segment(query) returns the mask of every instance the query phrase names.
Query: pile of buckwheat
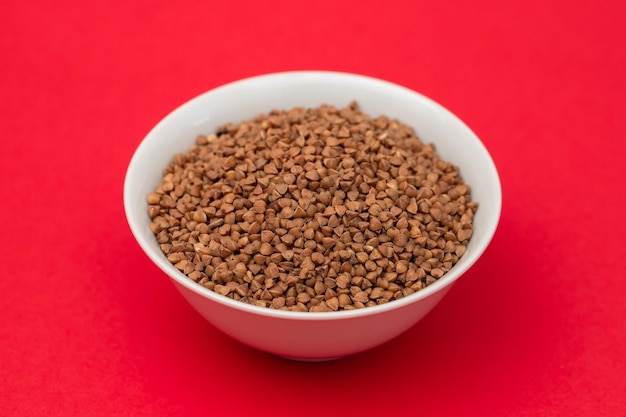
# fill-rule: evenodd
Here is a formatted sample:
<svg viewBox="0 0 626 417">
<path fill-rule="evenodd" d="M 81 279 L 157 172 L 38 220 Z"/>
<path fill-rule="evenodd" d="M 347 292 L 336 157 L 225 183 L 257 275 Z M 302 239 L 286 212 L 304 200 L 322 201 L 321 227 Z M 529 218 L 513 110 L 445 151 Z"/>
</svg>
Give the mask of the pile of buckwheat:
<svg viewBox="0 0 626 417">
<path fill-rule="evenodd" d="M 208 136 L 200 136 L 188 152 L 174 157 L 157 189 L 147 197 L 152 230 L 169 261 L 192 280 L 215 292 L 242 302 L 274 309 L 316 312 L 347 310 L 378 305 L 412 294 L 441 278 L 463 255 L 472 233 L 472 223 L 477 207 L 456 166 L 441 159 L 432 144 L 423 144 L 409 126 L 383 116 L 373 118 L 360 111 L 356 103 L 342 109 L 326 105 L 309 109 L 276 110 L 240 124 L 227 124 Z"/>
</svg>

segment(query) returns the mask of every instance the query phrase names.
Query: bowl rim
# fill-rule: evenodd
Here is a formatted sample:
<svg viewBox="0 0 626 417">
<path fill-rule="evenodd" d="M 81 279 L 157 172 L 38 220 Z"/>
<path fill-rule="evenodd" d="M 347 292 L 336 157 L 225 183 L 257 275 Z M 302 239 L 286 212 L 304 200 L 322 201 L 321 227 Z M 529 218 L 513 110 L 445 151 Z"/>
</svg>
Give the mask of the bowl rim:
<svg viewBox="0 0 626 417">
<path fill-rule="evenodd" d="M 492 241 L 499 223 L 502 209 L 502 191 L 499 176 L 494 161 L 483 143 L 469 126 L 447 108 L 430 98 L 416 91 L 395 83 L 365 75 L 346 72 L 318 70 L 298 70 L 262 74 L 233 81 L 208 90 L 186 101 L 164 116 L 142 139 L 131 157 L 124 179 L 123 192 L 123 202 L 126 219 L 133 235 L 142 250 L 155 265 L 171 279 L 186 289 L 223 306 L 245 313 L 287 320 L 309 320 L 320 321 L 341 320 L 380 314 L 406 307 L 441 291 L 450 286 L 477 262 Z M 461 125 L 474 140 L 477 147 L 481 148 L 488 170 L 492 173 L 489 177 L 491 181 L 490 187 L 494 193 L 492 204 L 495 212 L 484 225 L 485 229 L 482 245 L 475 248 L 466 261 L 461 265 L 456 265 L 440 279 L 422 289 L 402 298 L 379 305 L 359 309 L 328 312 L 307 312 L 279 310 L 257 306 L 228 298 L 198 284 L 176 269 L 165 257 L 161 258 L 153 250 L 148 241 L 144 234 L 134 212 L 130 197 L 131 189 L 131 178 L 138 173 L 137 164 L 141 154 L 148 149 L 150 139 L 176 115 L 184 112 L 195 103 L 224 90 L 255 84 L 278 78 L 329 80 L 342 80 L 348 82 L 360 82 L 372 86 L 415 96 L 433 106 Z"/>
</svg>

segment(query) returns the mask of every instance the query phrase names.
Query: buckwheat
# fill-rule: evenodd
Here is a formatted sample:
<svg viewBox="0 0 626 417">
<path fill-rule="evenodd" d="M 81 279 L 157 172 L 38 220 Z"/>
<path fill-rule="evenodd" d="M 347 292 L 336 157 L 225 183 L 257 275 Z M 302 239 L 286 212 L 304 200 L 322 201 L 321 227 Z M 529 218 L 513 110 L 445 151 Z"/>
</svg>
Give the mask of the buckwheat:
<svg viewBox="0 0 626 417">
<path fill-rule="evenodd" d="M 424 144 L 409 126 L 384 116 L 372 117 L 361 112 L 355 102 L 341 109 L 326 105 L 308 109 L 275 110 L 237 125 L 228 123 L 207 136 L 201 135 L 187 153 L 174 155 L 159 185 L 147 197 L 150 226 L 169 262 L 195 282 L 221 295 L 259 307 L 295 311 L 324 312 L 368 308 L 408 296 L 442 278 L 465 253 L 473 231 L 473 219 L 478 205 L 471 200 L 471 191 L 454 165 L 441 159 L 432 144 Z"/>
</svg>

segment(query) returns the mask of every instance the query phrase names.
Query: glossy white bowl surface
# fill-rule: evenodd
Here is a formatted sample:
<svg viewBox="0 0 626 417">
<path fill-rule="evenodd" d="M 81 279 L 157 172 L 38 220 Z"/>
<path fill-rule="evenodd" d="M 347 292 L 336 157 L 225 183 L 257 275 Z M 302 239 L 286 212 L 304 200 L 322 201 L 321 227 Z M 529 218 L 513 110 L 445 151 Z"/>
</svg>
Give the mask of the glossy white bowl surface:
<svg viewBox="0 0 626 417">
<path fill-rule="evenodd" d="M 178 290 L 199 313 L 220 330 L 247 345 L 282 356 L 301 359 L 324 359 L 345 356 L 377 346 L 399 335 L 414 325 L 438 303 L 454 282 L 478 260 L 492 239 L 499 222 L 502 196 L 498 173 L 490 155 L 476 135 L 460 120 L 445 108 L 419 93 L 388 82 L 359 75 L 331 72 L 303 71 L 264 75 L 239 81 L 214 89 L 187 102 L 168 115 L 151 130 L 138 147 L 129 165 L 124 184 L 124 205 L 129 226 L 139 245 L 151 260 L 172 280 Z M 466 252 L 457 264 L 441 279 L 415 294 L 383 305 L 357 310 L 321 313 L 287 312 L 248 305 L 217 294 L 195 283 L 178 271 L 164 256 L 150 228 L 146 198 L 162 179 L 163 171 L 176 153 L 187 151 L 199 134 L 211 134 L 218 127 L 228 122 L 237 123 L 274 109 L 288 109 L 295 106 L 314 107 L 327 103 L 343 108 L 353 100 L 357 101 L 361 109 L 372 116 L 386 115 L 412 126 L 424 142 L 432 142 L 444 159 L 459 166 L 464 180 L 472 187 L 472 198 L 480 204 L 474 220 L 474 231 Z M 148 281 L 161 277 L 141 277 Z"/>
</svg>

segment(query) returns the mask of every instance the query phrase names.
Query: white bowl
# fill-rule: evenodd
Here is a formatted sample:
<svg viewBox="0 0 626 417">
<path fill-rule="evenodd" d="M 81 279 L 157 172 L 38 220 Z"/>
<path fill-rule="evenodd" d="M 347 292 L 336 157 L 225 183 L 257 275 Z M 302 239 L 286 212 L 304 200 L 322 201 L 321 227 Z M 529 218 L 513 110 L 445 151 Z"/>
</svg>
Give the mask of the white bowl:
<svg viewBox="0 0 626 417">
<path fill-rule="evenodd" d="M 325 359 L 345 356 L 377 346 L 401 334 L 414 325 L 432 309 L 450 289 L 453 283 L 471 267 L 483 253 L 495 233 L 501 210 L 501 189 L 498 174 L 490 155 L 476 135 L 459 119 L 440 105 L 420 94 L 395 84 L 359 75 L 331 72 L 304 71 L 264 75 L 239 81 L 214 89 L 187 102 L 168 115 L 151 130 L 138 147 L 129 165 L 124 184 L 124 206 L 130 228 L 140 246 L 150 259 L 170 278 L 180 292 L 197 311 L 218 329 L 247 345 L 281 356 L 300 359 Z M 228 122 L 237 123 L 274 109 L 288 109 L 296 106 L 313 107 L 328 103 L 343 108 L 353 100 L 357 101 L 361 109 L 372 116 L 387 115 L 412 126 L 425 143 L 433 142 L 442 158 L 458 166 L 465 182 L 471 186 L 473 200 L 480 203 L 475 217 L 473 234 L 465 254 L 453 268 L 439 280 L 414 294 L 382 305 L 349 311 L 327 312 L 290 312 L 249 305 L 218 294 L 194 282 L 177 270 L 162 253 L 150 226 L 146 196 L 155 189 L 162 178 L 163 171 L 176 153 L 186 152 L 200 134 L 211 134 L 218 127 Z M 160 278 L 147 276 L 147 280 Z"/>
</svg>

